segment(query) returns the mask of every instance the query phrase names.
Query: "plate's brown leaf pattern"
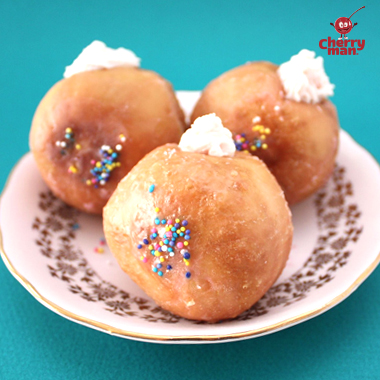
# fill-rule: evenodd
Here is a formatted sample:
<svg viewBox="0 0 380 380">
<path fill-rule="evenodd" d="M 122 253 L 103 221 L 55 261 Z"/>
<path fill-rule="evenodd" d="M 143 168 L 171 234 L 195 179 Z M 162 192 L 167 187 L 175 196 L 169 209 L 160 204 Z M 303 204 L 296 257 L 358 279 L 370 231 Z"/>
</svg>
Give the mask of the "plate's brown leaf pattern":
<svg viewBox="0 0 380 380">
<path fill-rule="evenodd" d="M 177 323 L 180 319 L 146 300 L 139 297 L 131 297 L 129 293 L 102 279 L 91 267 L 81 251 L 75 244 L 77 231 L 74 227 L 78 222 L 79 212 L 63 203 L 50 192 L 40 194 L 39 207 L 44 217 L 36 217 L 31 227 L 39 232 L 36 242 L 42 254 L 53 261 L 47 266 L 51 276 L 67 283 L 69 291 L 89 302 L 102 302 L 106 311 L 125 317 L 139 317 L 151 321 L 161 321 L 167 323 Z M 152 314 L 161 314 L 153 317 Z"/>
<path fill-rule="evenodd" d="M 315 203 L 319 233 L 315 247 L 301 269 L 296 272 L 286 280 L 274 286 L 265 294 L 263 298 L 250 309 L 238 316 L 237 320 L 246 320 L 258 315 L 258 309 L 261 313 L 266 313 L 270 308 L 280 305 L 287 306 L 305 298 L 313 288 L 318 289 L 333 279 L 336 271 L 347 264 L 351 253 L 349 246 L 357 241 L 364 227 L 359 226 L 360 212 L 357 205 L 350 200 L 353 195 L 353 186 L 345 177 L 345 168 L 336 166 L 333 176 L 325 188 L 318 192 L 315 197 Z"/>
<path fill-rule="evenodd" d="M 343 167 L 337 166 L 330 181 L 326 187 L 316 194 L 314 203 L 316 210 L 319 233 L 314 249 L 302 267 L 286 280 L 273 286 L 258 303 L 240 315 L 234 320 L 246 320 L 266 314 L 273 307 L 286 307 L 300 300 L 305 299 L 312 289 L 317 289 L 334 279 L 335 272 L 347 264 L 351 253 L 350 246 L 358 241 L 363 229 L 359 224 L 361 213 L 356 204 L 351 202 L 353 191 L 352 183 L 345 178 L 345 171 Z M 67 283 L 67 290 L 89 302 L 101 302 L 105 310 L 122 317 L 136 317 L 151 322 L 177 323 L 182 319 L 140 297 L 133 297 L 127 292 L 102 279 L 91 267 L 81 251 L 74 243 L 78 232 L 74 227 L 78 222 L 79 212 L 60 201 L 50 192 L 40 193 L 39 207 L 43 215 L 35 218 L 31 228 L 39 232 L 36 242 L 42 255 L 50 259 L 50 264 L 47 266 L 51 276 Z M 192 322 L 198 324 L 204 322 Z"/>
</svg>

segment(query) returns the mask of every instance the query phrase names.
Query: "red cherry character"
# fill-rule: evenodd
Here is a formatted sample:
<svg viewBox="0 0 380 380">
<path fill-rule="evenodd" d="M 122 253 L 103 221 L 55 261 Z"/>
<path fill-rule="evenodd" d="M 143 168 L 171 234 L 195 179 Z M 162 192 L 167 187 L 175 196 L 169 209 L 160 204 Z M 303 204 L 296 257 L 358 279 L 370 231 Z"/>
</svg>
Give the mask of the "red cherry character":
<svg viewBox="0 0 380 380">
<path fill-rule="evenodd" d="M 335 22 L 335 24 L 331 23 L 329 24 L 333 26 L 334 26 L 335 30 L 342 36 L 338 38 L 338 40 L 342 40 L 344 35 L 344 39 L 348 39 L 347 35 L 353 28 L 353 27 L 357 25 L 357 23 L 353 24 L 352 23 L 350 19 L 355 13 L 364 8 L 366 7 L 364 6 L 363 6 L 353 13 L 349 18 L 343 17 L 338 18 Z"/>
</svg>

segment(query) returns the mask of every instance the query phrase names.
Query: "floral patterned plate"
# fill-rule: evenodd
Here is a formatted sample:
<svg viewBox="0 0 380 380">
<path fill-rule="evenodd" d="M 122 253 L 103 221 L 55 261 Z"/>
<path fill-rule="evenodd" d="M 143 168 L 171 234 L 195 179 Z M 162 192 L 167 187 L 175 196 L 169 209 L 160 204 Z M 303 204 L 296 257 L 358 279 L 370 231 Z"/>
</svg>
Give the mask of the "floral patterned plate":
<svg viewBox="0 0 380 380">
<path fill-rule="evenodd" d="M 103 238 L 101 218 L 81 213 L 67 206 L 51 194 L 42 180 L 30 153 L 23 157 L 13 171 L 1 199 L 0 222 L 2 233 L 1 255 L 8 269 L 35 298 L 51 310 L 75 322 L 115 335 L 144 341 L 194 343 L 229 341 L 259 336 L 280 330 L 311 318 L 336 305 L 352 293 L 375 268 L 380 259 L 380 173 L 378 163 L 346 133 L 342 130 L 340 148 L 335 171 L 326 187 L 309 199 L 292 208 L 295 231 L 293 248 L 286 267 L 278 281 L 257 304 L 233 320 L 215 324 L 198 323 L 180 318 L 161 309 L 139 289 L 119 267 L 104 242 Z M 198 96 L 199 92 L 179 92 L 178 97 L 188 114 Z"/>
</svg>

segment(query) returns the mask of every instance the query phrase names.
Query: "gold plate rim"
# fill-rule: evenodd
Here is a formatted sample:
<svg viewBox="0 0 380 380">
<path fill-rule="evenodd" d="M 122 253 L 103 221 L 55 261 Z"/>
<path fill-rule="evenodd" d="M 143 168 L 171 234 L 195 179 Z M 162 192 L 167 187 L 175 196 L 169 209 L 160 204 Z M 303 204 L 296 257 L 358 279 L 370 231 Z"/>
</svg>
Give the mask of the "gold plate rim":
<svg viewBox="0 0 380 380">
<path fill-rule="evenodd" d="M 231 340 L 247 339 L 264 335 L 281 330 L 307 320 L 326 311 L 335 306 L 345 299 L 358 288 L 374 270 L 380 261 L 380 252 L 375 259 L 356 279 L 346 290 L 322 306 L 296 316 L 284 320 L 265 327 L 236 333 L 217 335 L 181 335 L 175 336 L 138 333 L 113 327 L 113 326 L 84 317 L 69 311 L 56 304 L 40 294 L 33 284 L 18 272 L 5 252 L 3 244 L 3 234 L 0 223 L 0 253 L 5 265 L 10 272 L 29 292 L 35 299 L 45 306 L 59 315 L 86 326 L 112 335 L 151 342 L 176 342 L 180 343 L 193 342 L 223 342 Z M 0 206 L 4 195 L 10 182 L 15 170 L 23 159 L 32 153 L 28 152 L 19 159 L 10 172 L 0 196 Z M 364 148 L 358 144 L 363 149 L 373 158 L 380 168 L 379 164 L 373 155 Z"/>
</svg>

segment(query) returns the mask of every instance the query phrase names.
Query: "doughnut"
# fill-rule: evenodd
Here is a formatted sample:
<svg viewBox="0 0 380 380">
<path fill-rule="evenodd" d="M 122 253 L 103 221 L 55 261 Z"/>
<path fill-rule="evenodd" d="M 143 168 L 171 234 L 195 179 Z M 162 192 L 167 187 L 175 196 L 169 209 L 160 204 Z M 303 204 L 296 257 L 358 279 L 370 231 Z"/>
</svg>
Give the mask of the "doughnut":
<svg viewBox="0 0 380 380">
<path fill-rule="evenodd" d="M 209 142 L 218 146 L 210 147 L 202 136 L 195 134 L 193 139 L 199 146 L 199 150 L 189 151 L 190 142 L 184 140 L 197 122 L 183 136 L 180 144 L 167 144 L 152 151 L 139 162 L 120 183 L 103 210 L 104 233 L 109 247 L 123 270 L 161 307 L 179 316 L 194 320 L 212 322 L 233 318 L 249 308 L 262 297 L 278 278 L 284 268 L 291 248 L 293 229 L 290 212 L 282 190 L 264 163 L 256 157 L 235 151 L 231 133 L 226 129 L 230 144 L 212 130 L 208 130 Z M 229 155 L 221 155 L 222 150 Z"/>
<path fill-rule="evenodd" d="M 40 102 L 33 119 L 30 135 L 30 147 L 43 178 L 54 194 L 70 205 L 88 213 L 101 214 L 104 206 L 120 181 L 142 157 L 158 146 L 168 143 L 178 143 L 185 126 L 184 116 L 169 82 L 153 71 L 145 70 L 132 65 L 121 66 L 117 65 L 113 66 L 103 62 L 90 65 L 80 56 L 66 70 L 67 76 L 52 87 Z M 98 53 L 100 61 L 109 53 L 111 62 L 123 57 L 124 51 L 110 49 L 98 41 L 85 49 L 82 54 L 93 57 Z"/>
<path fill-rule="evenodd" d="M 333 95 L 333 86 L 324 72 L 322 57 L 314 58 L 315 53 L 303 49 L 301 52 L 279 67 L 269 62 L 252 62 L 228 71 L 209 83 L 203 92 L 192 113 L 191 120 L 212 112 L 220 117 L 225 127 L 233 133 L 237 149 L 257 156 L 264 161 L 281 186 L 290 205 L 299 202 L 312 194 L 325 184 L 333 170 L 338 147 L 339 133 L 339 123 L 335 107 L 326 97 Z"/>
</svg>

